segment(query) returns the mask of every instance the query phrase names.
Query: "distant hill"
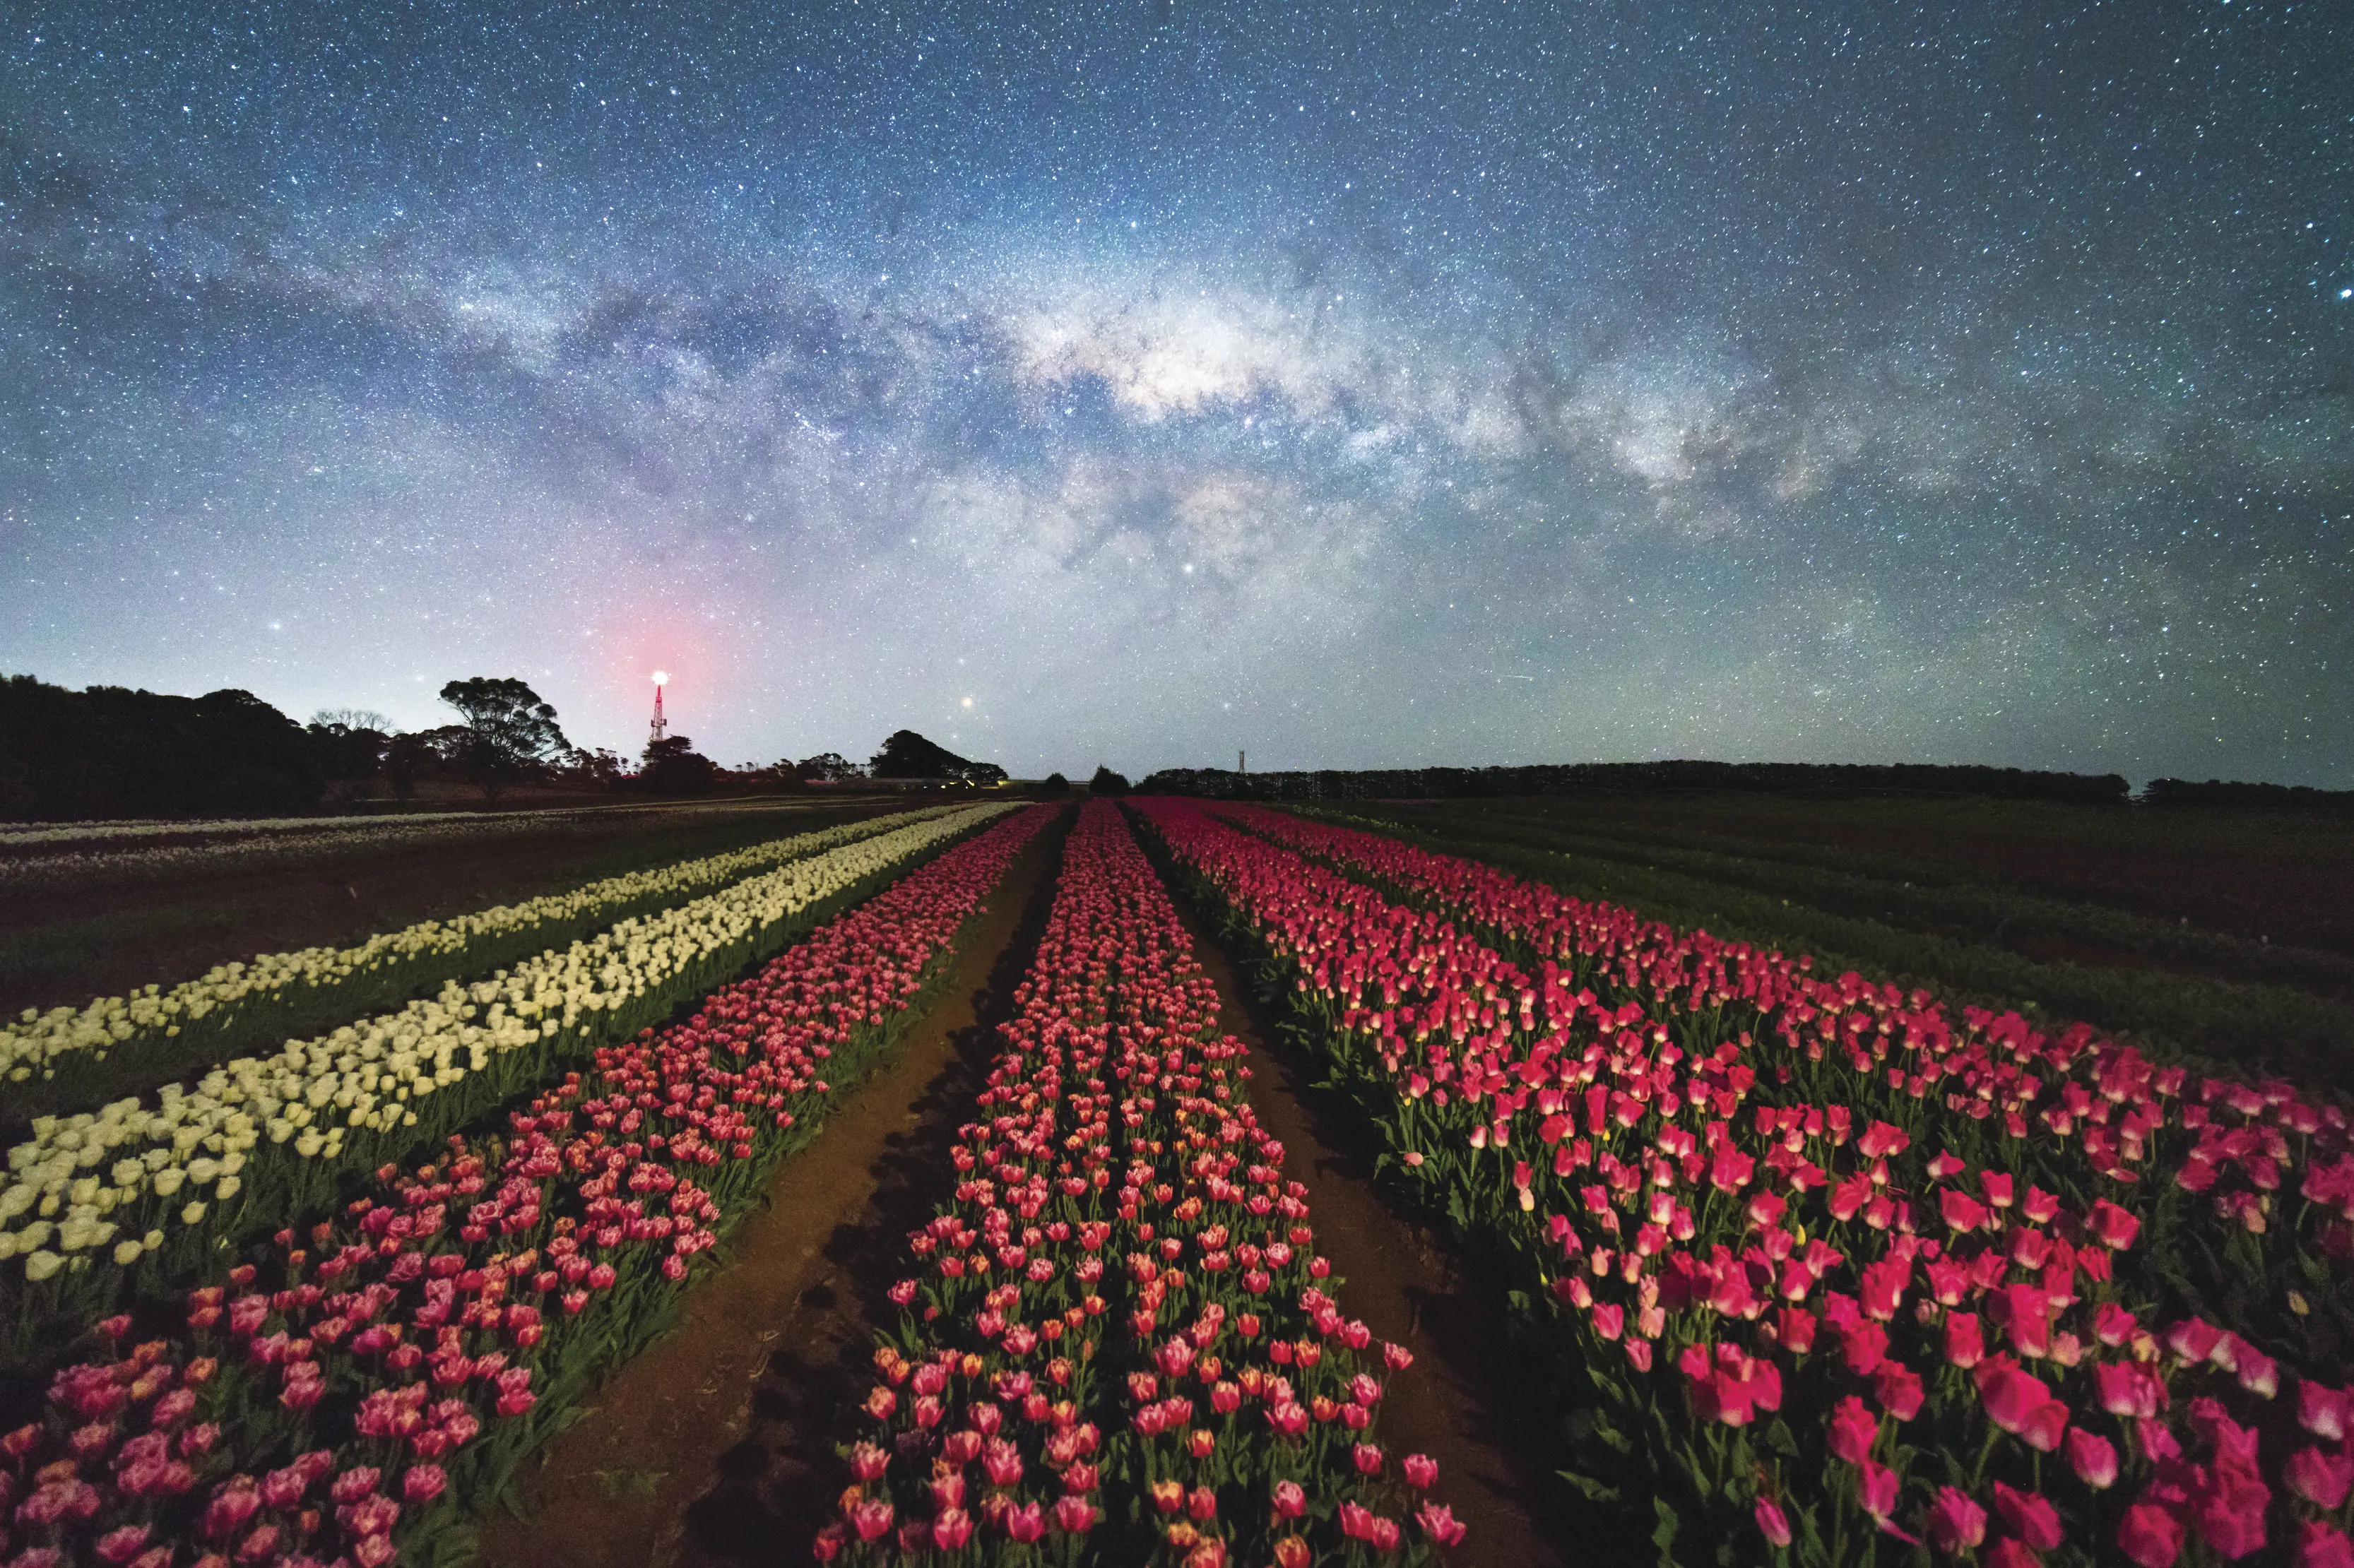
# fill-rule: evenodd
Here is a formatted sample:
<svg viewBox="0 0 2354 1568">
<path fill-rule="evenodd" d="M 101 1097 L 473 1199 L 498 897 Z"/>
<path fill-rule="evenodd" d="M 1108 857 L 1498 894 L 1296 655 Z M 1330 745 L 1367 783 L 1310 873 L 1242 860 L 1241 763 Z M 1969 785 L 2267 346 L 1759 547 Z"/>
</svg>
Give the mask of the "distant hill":
<svg viewBox="0 0 2354 1568">
<path fill-rule="evenodd" d="M 1003 768 L 994 764 L 970 760 L 950 752 L 912 730 L 903 729 L 889 736 L 869 763 L 869 776 L 878 779 L 941 779 L 984 785 L 1006 782 L 1008 776 Z"/>
</svg>

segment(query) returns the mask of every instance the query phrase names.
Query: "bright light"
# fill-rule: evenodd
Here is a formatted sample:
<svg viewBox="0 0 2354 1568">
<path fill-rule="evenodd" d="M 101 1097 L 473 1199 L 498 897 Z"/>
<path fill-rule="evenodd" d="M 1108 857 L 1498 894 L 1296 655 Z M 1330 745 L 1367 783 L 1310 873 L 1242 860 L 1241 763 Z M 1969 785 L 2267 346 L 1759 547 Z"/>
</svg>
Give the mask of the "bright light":
<svg viewBox="0 0 2354 1568">
<path fill-rule="evenodd" d="M 659 686 L 666 684 L 669 678 L 668 673 L 662 671 L 652 672 L 652 682 Z"/>
</svg>

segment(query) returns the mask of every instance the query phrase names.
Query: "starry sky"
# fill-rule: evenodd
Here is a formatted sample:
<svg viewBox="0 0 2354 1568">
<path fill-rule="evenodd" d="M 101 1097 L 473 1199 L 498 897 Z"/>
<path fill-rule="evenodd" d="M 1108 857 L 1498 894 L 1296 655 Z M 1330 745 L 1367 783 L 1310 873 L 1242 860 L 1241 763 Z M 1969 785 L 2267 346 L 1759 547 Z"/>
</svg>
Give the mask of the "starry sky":
<svg viewBox="0 0 2354 1568">
<path fill-rule="evenodd" d="M 575 741 L 635 750 L 661 666 L 674 727 L 723 764 L 872 749 L 901 726 L 1023 775 L 1195 764 L 1341 767 L 1638 758 L 1956 761 L 2354 787 L 2354 19 L 2328 3 L 1552 4 L 726 4 L 31 3 L 0 19 L 0 671 L 186 693 L 240 685 L 295 714 L 356 705 L 423 728 L 448 678 L 518 673 L 557 706 Z"/>
</svg>

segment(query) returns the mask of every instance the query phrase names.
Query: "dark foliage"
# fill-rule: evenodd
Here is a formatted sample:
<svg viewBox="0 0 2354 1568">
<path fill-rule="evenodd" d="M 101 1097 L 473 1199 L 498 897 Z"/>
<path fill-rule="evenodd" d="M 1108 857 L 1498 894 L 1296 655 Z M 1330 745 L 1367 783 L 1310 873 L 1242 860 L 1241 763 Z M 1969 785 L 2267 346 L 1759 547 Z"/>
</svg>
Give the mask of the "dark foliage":
<svg viewBox="0 0 2354 1568">
<path fill-rule="evenodd" d="M 1050 797 L 1067 796 L 1071 791 L 1071 786 L 1066 777 L 1058 771 L 1049 774 L 1040 787 L 1040 794 Z"/>
<path fill-rule="evenodd" d="M 1130 792 L 1130 785 L 1126 777 L 1104 765 L 1099 765 L 1089 783 L 1090 792 L 1097 796 L 1122 796 Z"/>
<path fill-rule="evenodd" d="M 830 752 L 811 757 L 793 765 L 793 770 L 801 780 L 812 783 L 839 783 L 850 781 L 865 777 L 865 769 L 860 765 L 850 761 L 837 753 Z"/>
<path fill-rule="evenodd" d="M 478 677 L 447 683 L 439 693 L 441 701 L 463 714 L 470 739 L 461 756 L 451 758 L 482 790 L 486 799 L 494 799 L 508 783 L 541 775 L 549 760 L 572 749 L 558 726 L 557 711 L 520 679 Z"/>
<path fill-rule="evenodd" d="M 638 779 L 641 788 L 650 792 L 663 794 L 708 794 L 717 788 L 723 770 L 710 759 L 694 751 L 688 736 L 674 736 L 648 743 Z"/>
<path fill-rule="evenodd" d="M 306 727 L 313 752 L 331 798 L 346 802 L 362 798 L 371 783 L 384 771 L 387 751 L 392 740 L 388 721 L 378 724 L 355 723 L 322 714 Z"/>
<path fill-rule="evenodd" d="M 2354 790 L 2325 790 L 2306 787 L 2209 779 L 2203 783 L 2170 779 L 2150 780 L 2142 792 L 2142 800 L 2153 805 L 2171 807 L 2218 807 L 2354 813 Z"/>
<path fill-rule="evenodd" d="M 995 764 L 970 761 L 944 749 L 915 731 L 903 729 L 889 736 L 867 766 L 869 776 L 878 779 L 952 780 L 975 784 L 995 784 L 1006 781 L 1006 772 Z"/>
<path fill-rule="evenodd" d="M 324 783 L 315 747 L 300 725 L 247 692 L 223 689 L 195 699 L 101 685 L 80 692 L 45 684 L 29 675 L 0 679 L 0 819 L 43 821 L 176 816 L 263 815 L 303 810 L 319 800 Z"/>
<path fill-rule="evenodd" d="M 1217 768 L 1161 770 L 1138 786 L 1141 792 L 1246 800 L 1426 799 L 1543 794 L 1648 794 L 1715 790 L 1815 795 L 1958 795 L 2087 804 L 2123 804 L 2129 798 L 2130 783 L 2119 775 L 2090 776 L 1976 766 L 1774 764 L 1676 760 L 1660 762 L 1347 771 L 1241 773 Z"/>
</svg>

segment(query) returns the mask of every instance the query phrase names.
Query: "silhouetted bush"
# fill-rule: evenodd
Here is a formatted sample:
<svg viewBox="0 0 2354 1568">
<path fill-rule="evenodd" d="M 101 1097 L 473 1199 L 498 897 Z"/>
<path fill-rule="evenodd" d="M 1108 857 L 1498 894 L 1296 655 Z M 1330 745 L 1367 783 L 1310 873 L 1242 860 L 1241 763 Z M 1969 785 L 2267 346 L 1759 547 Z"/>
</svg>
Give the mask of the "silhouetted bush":
<svg viewBox="0 0 2354 1568">
<path fill-rule="evenodd" d="M 299 724 L 249 693 L 230 688 L 191 698 L 103 685 L 77 692 L 21 675 L 0 680 L 0 819 L 31 821 L 261 815 L 300 810 L 317 802 L 324 784 L 316 747 Z"/>
<path fill-rule="evenodd" d="M 2285 786 L 2263 783 L 2209 780 L 2202 783 L 2171 779 L 2152 779 L 2143 790 L 2141 799 L 2148 804 L 2168 807 L 2221 807 L 2312 811 L 2354 812 L 2354 790 L 2325 790 L 2305 786 Z"/>
</svg>

